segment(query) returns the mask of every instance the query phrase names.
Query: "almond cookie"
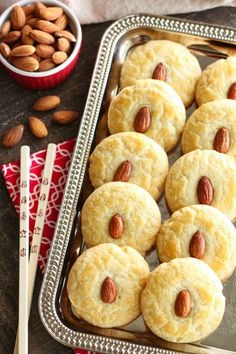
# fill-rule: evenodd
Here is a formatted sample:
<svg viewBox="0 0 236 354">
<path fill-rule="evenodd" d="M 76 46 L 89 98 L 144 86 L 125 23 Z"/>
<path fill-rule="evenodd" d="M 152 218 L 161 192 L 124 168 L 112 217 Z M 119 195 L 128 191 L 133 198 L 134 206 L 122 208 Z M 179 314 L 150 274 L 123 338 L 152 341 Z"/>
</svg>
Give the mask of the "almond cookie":
<svg viewBox="0 0 236 354">
<path fill-rule="evenodd" d="M 154 199 L 158 199 L 163 191 L 165 179 L 168 171 L 168 159 L 166 154 L 162 147 L 150 138 L 140 133 L 132 132 L 125 132 L 112 135 L 106 138 L 99 144 L 97 146 L 90 157 L 90 161 L 89 174 L 92 185 L 96 188 L 108 182 L 115 181 L 128 182 L 136 184 L 147 190 L 152 195 Z"/>
<path fill-rule="evenodd" d="M 236 101 L 228 99 L 221 99 L 204 104 L 195 111 L 193 113 L 186 124 L 182 136 L 181 143 L 183 154 L 196 149 L 212 149 L 229 155 L 233 157 L 236 162 Z"/>
<path fill-rule="evenodd" d="M 197 81 L 201 74 L 201 69 L 197 59 L 189 50 L 182 45 L 178 43 L 166 40 L 152 40 L 136 47 L 129 53 L 122 66 L 121 73 L 120 84 L 121 88 L 136 84 L 139 79 L 159 79 L 165 81 L 178 93 L 184 104 L 187 107 L 193 102 L 195 93 L 195 86 Z"/>
<path fill-rule="evenodd" d="M 197 341 L 209 335 L 217 328 L 221 321 L 224 313 L 225 305 L 225 299 L 222 293 L 223 286 L 220 280 L 214 272 L 207 264 L 200 260 L 188 257 L 176 259 L 158 266 L 149 276 L 146 287 L 142 293 L 141 300 L 141 306 L 142 312 L 145 322 L 151 331 L 158 336 L 164 339 L 172 342 L 187 343 Z"/>
<path fill-rule="evenodd" d="M 112 101 L 108 113 L 108 127 L 111 134 L 128 131 L 136 131 L 145 134 L 154 140 L 163 147 L 165 151 L 171 150 L 177 143 L 184 126 L 186 118 L 185 108 L 179 96 L 169 85 L 162 81 L 158 80 L 146 79 L 148 80 L 139 80 L 136 85 L 130 86 L 123 89 Z"/>
<path fill-rule="evenodd" d="M 185 207 L 174 212 L 170 218 L 162 224 L 157 237 L 157 248 L 158 256 L 161 262 L 167 262 L 175 258 L 194 257 L 202 260 L 208 264 L 216 273 L 221 280 L 227 279 L 233 272 L 236 266 L 236 229 L 227 216 L 214 207 L 206 205 L 194 205 Z"/>
<path fill-rule="evenodd" d="M 207 102 L 213 101 L 219 99 L 227 98 L 231 98 L 236 99 L 236 57 L 229 57 L 226 59 L 221 59 L 216 61 L 211 64 L 203 71 L 201 76 L 198 81 L 196 87 L 196 100 L 199 106 Z"/>
<path fill-rule="evenodd" d="M 85 251 L 76 261 L 72 267 L 68 279 L 67 288 L 68 294 L 74 313 L 86 321 L 96 326 L 107 328 L 125 325 L 135 319 L 140 313 L 140 298 L 141 292 L 145 285 L 147 277 L 149 273 L 149 268 L 147 263 L 139 252 L 130 247 L 120 247 L 114 244 L 102 244 Z"/>
<path fill-rule="evenodd" d="M 196 204 L 205 204 L 214 206 L 223 212 L 232 220 L 236 218 L 236 165 L 231 157 L 213 150 L 195 150 L 184 155 L 173 164 L 170 169 L 166 180 L 165 191 L 166 199 L 169 207 L 172 212 L 185 206 Z"/>
<path fill-rule="evenodd" d="M 159 209 L 155 201 L 147 191 L 140 187 L 131 183 L 119 182 L 110 182 L 96 189 L 89 197 L 83 205 L 81 216 L 82 226 L 82 233 L 87 246 L 90 247 L 103 243 L 115 243 L 120 246 L 131 246 L 144 255 L 155 243 L 156 237 L 161 224 L 161 217 Z"/>
</svg>

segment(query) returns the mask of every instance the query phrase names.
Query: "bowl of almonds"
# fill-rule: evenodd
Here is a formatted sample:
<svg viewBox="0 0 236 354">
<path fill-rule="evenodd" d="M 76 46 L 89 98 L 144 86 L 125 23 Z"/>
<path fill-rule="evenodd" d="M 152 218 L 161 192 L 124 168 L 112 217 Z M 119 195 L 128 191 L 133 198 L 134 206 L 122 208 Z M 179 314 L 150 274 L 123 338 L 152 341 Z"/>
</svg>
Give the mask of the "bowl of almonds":
<svg viewBox="0 0 236 354">
<path fill-rule="evenodd" d="M 60 2 L 55 0 L 45 0 L 41 2 L 35 2 L 27 0 L 22 0 L 7 9 L 0 17 L 0 61 L 16 82 L 29 89 L 48 89 L 57 86 L 67 79 L 74 68 L 78 59 L 81 45 L 82 35 L 80 24 L 77 18 L 69 8 Z"/>
</svg>

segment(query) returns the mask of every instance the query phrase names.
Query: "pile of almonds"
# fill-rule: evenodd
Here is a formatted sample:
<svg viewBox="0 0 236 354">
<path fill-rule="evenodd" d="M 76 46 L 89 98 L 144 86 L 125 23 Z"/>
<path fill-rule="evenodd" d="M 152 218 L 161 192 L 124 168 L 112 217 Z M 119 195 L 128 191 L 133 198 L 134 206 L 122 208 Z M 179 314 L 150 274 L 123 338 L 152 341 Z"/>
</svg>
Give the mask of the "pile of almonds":
<svg viewBox="0 0 236 354">
<path fill-rule="evenodd" d="M 12 11 L 9 19 L 1 26 L 0 33 L 1 42 L 0 45 L 0 52 L 10 63 L 21 70 L 33 72 L 36 71 L 46 71 L 52 69 L 58 65 L 62 64 L 68 57 L 72 50 L 72 44 L 77 41 L 75 37 L 68 26 L 68 18 L 61 7 L 47 7 L 39 1 L 35 3 L 24 7 L 15 6 Z"/>
<path fill-rule="evenodd" d="M 23 135 L 24 129 L 24 124 L 20 124 L 7 131 L 3 137 L 2 144 L 6 147 L 12 147 L 16 145 L 21 139 Z M 56 96 L 44 96 L 36 101 L 33 107 L 34 111 L 46 111 L 51 110 L 57 107 L 61 103 L 60 97 Z M 30 116 L 28 119 L 28 123 L 31 131 L 34 136 L 38 138 L 45 138 L 48 134 L 48 130 L 44 122 L 40 119 L 34 116 Z M 78 118 L 78 112 L 74 111 L 65 110 L 61 111 L 54 112 L 52 116 L 52 120 L 56 123 L 63 125 L 68 124 L 74 121 Z"/>
</svg>

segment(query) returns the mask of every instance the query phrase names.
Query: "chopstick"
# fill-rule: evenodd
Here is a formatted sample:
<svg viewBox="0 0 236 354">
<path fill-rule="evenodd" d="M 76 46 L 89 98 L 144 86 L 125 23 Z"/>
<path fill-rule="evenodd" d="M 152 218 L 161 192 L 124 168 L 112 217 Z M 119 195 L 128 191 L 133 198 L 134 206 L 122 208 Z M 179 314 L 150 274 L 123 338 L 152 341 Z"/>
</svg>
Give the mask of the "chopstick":
<svg viewBox="0 0 236 354">
<path fill-rule="evenodd" d="M 20 240 L 19 245 L 19 341 L 18 346 L 19 350 L 19 354 L 24 354 L 28 353 L 28 286 L 28 267 L 29 245 L 29 199 L 30 165 L 30 148 L 27 146 L 22 146 L 20 153 L 20 225 L 19 236 Z"/>
<path fill-rule="evenodd" d="M 49 144 L 47 150 L 46 158 L 45 163 L 40 190 L 39 200 L 38 204 L 36 217 L 30 254 L 29 265 L 28 269 L 29 271 L 28 278 L 28 307 L 26 312 L 27 314 L 27 321 L 30 314 L 32 300 L 37 268 L 39 254 L 46 213 L 51 181 L 53 170 L 54 162 L 56 154 L 56 144 Z M 18 354 L 18 341 L 20 334 L 20 321 L 14 349 L 14 354 Z M 29 352 L 26 351 L 24 354 Z"/>
</svg>

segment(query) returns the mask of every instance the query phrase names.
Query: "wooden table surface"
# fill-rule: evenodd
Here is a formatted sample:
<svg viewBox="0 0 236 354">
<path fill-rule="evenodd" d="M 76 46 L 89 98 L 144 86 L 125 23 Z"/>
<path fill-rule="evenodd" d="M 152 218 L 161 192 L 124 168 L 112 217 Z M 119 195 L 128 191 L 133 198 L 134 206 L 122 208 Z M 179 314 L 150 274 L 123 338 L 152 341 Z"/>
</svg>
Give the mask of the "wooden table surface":
<svg viewBox="0 0 236 354">
<path fill-rule="evenodd" d="M 0 69 L 0 113 L 1 135 L 9 128 L 23 122 L 26 126 L 28 116 L 32 113 L 31 108 L 36 99 L 46 94 L 56 94 L 62 96 L 62 108 L 77 110 L 82 115 L 99 44 L 104 32 L 110 24 L 110 21 L 105 23 L 83 26 L 83 41 L 80 59 L 74 72 L 67 82 L 57 88 L 46 91 L 28 91 L 16 85 L 6 72 Z M 2 175 L 0 175 L 0 315 L 0 354 L 9 354 L 13 352 L 17 324 L 18 304 L 18 220 L 14 208 L 8 195 Z M 55 341 L 47 332 L 41 323 L 38 312 L 38 296 L 42 279 L 41 275 L 38 271 L 29 325 L 29 354 L 67 354 L 72 353 L 71 349 L 63 346 Z M 21 143 L 30 145 L 32 153 L 44 148 L 51 142 L 57 143 L 76 136 L 79 121 L 65 127 L 57 126 L 50 122 L 50 113 L 39 114 L 49 124 L 49 136 L 41 141 L 33 137 L 27 128 Z M 236 27 L 236 8 L 223 7 L 201 12 L 182 15 L 177 17 Z M 9 149 L 0 146 L 0 164 L 19 159 L 19 146 Z"/>
</svg>

